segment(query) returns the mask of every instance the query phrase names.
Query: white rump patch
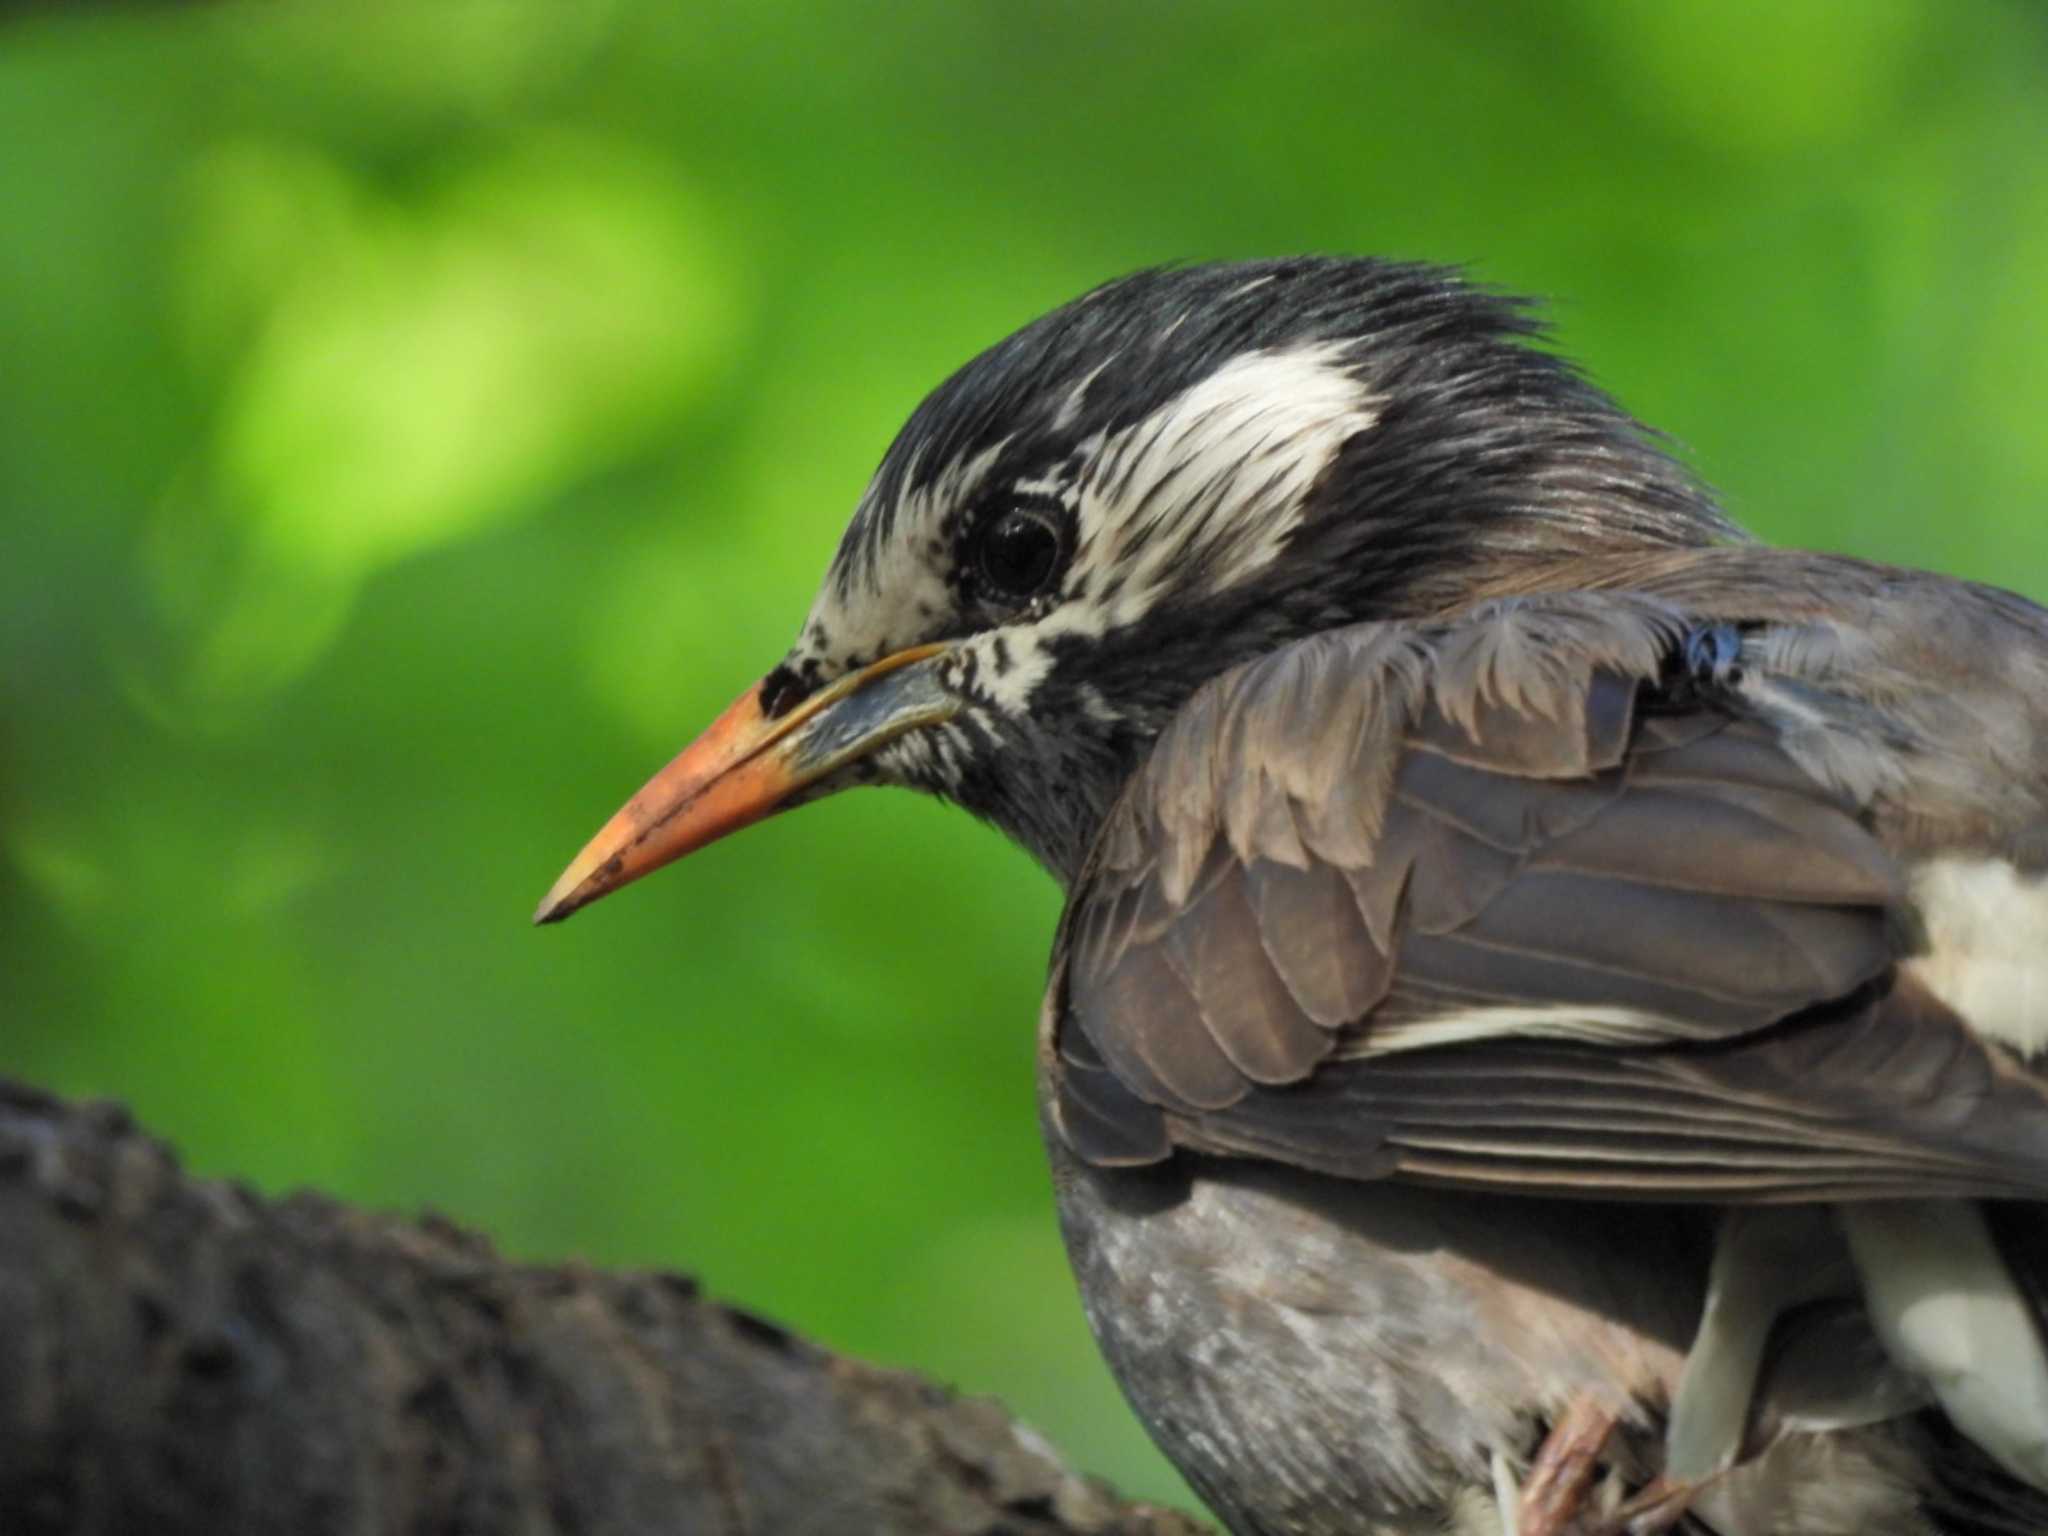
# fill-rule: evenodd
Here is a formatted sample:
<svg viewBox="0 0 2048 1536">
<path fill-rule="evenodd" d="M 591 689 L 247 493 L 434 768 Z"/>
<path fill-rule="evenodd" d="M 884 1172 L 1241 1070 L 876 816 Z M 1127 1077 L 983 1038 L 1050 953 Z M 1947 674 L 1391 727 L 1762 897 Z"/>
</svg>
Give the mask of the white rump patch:
<svg viewBox="0 0 2048 1536">
<path fill-rule="evenodd" d="M 2048 877 L 2024 878 L 2011 864 L 1995 859 L 1942 858 L 1923 865 L 1913 875 L 1911 889 L 1931 943 L 1929 953 L 1910 962 L 1906 970 L 1975 1029 L 2030 1058 L 2048 1045 Z"/>
</svg>

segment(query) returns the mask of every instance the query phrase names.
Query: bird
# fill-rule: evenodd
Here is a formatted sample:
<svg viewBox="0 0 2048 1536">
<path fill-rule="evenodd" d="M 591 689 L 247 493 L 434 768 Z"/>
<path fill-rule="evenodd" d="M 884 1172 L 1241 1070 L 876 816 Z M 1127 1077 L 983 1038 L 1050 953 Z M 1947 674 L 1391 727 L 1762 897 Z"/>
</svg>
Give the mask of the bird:
<svg viewBox="0 0 2048 1536">
<path fill-rule="evenodd" d="M 791 648 L 591 839 L 539 906 L 547 923 L 756 820 L 858 784 L 904 785 L 959 805 L 1028 849 L 1066 894 L 1037 1020 L 1037 1095 L 1062 1233 L 1094 1337 L 1139 1418 L 1205 1502 L 1237 1536 L 1524 1536 L 1669 1529 L 1701 1536 L 2004 1536 L 2048 1530 L 2048 612 L 2008 590 L 1846 556 L 1769 547 L 1741 530 L 1676 451 L 1557 351 L 1537 306 L 1443 266 L 1362 256 L 1160 266 L 1106 282 L 988 347 L 918 404 L 869 481 Z"/>
</svg>

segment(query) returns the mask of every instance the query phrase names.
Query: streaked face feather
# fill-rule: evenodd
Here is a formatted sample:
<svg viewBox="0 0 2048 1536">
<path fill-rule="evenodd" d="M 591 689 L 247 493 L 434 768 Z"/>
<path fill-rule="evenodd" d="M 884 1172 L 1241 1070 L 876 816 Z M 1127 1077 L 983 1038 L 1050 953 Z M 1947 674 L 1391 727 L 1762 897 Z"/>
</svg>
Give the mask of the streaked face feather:
<svg viewBox="0 0 2048 1536">
<path fill-rule="evenodd" d="M 1554 558 L 1614 524 L 1589 517 L 1585 497 L 1604 494 L 1648 541 L 1686 543 L 1726 530 L 1711 505 L 1626 417 L 1561 363 L 1525 345 L 1531 327 L 1519 308 L 1436 269 L 1353 261 L 1294 261 L 1144 273 L 1097 290 L 1017 333 L 962 369 L 915 412 L 871 481 L 797 642 L 773 677 L 772 697 L 791 701 L 863 665 L 916 644 L 952 642 L 943 677 L 968 706 L 950 723 L 891 742 L 868 765 L 872 775 L 954 798 L 1004 828 L 1058 873 L 1069 876 L 1115 793 L 1171 713 L 1209 675 L 1331 624 L 1441 606 L 1491 557 Z M 1059 528 L 1064 558 L 1048 588 L 1021 603 L 990 592 L 975 563 L 978 531 L 1015 508 Z"/>
<path fill-rule="evenodd" d="M 920 484 L 903 477 L 884 541 L 852 541 L 821 590 L 788 665 L 829 676 L 911 644 L 944 637 L 968 607 L 960 527 L 983 496 L 1057 508 L 1074 521 L 1073 552 L 1057 591 L 966 641 L 979 658 L 973 671 L 980 693 L 998 708 L 1021 715 L 1049 665 L 1051 636 L 1094 635 L 1140 623 L 1155 604 L 1172 597 L 1188 601 L 1251 578 L 1277 561 L 1311 491 L 1348 438 L 1372 425 L 1372 397 L 1344 361 L 1342 344 L 1325 343 L 1279 352 L 1254 351 L 1234 358 L 1130 427 L 1085 438 L 1061 461 L 991 486 L 990 471 L 1012 440 L 1004 437 Z M 868 496 L 884 493 L 880 476 Z"/>
</svg>

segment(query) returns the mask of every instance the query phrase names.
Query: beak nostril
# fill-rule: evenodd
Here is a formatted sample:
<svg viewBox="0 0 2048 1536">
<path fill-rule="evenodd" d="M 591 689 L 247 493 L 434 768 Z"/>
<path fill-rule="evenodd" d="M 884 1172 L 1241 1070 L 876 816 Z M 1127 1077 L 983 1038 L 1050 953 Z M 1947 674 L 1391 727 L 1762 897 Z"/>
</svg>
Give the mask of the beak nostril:
<svg viewBox="0 0 2048 1536">
<path fill-rule="evenodd" d="M 801 672 L 782 666 L 740 697 L 688 747 L 644 785 L 571 862 L 535 912 L 536 923 L 555 923 L 601 896 L 797 801 L 800 793 L 907 732 L 952 718 L 961 702 L 937 682 L 932 661 L 946 649 L 936 644 L 899 651 L 820 688 L 805 686 Z M 779 707 L 771 710 L 765 696 L 773 686 Z"/>
<path fill-rule="evenodd" d="M 762 715 L 769 720 L 781 718 L 803 700 L 810 691 L 795 670 L 785 663 L 773 669 L 760 684 L 759 702 Z"/>
</svg>

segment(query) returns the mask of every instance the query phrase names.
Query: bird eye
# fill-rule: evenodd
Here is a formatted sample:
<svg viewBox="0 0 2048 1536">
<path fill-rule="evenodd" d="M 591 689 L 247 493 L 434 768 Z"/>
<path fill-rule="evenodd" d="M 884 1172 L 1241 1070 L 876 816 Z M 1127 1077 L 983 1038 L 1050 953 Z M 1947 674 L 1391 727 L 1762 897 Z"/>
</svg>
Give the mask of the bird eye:
<svg viewBox="0 0 2048 1536">
<path fill-rule="evenodd" d="M 984 525 L 978 541 L 975 561 L 981 578 L 994 592 L 1013 599 L 1027 598 L 1041 590 L 1052 576 L 1060 555 L 1060 535 L 1053 523 L 1039 514 L 1012 508 L 1004 511 Z"/>
</svg>

